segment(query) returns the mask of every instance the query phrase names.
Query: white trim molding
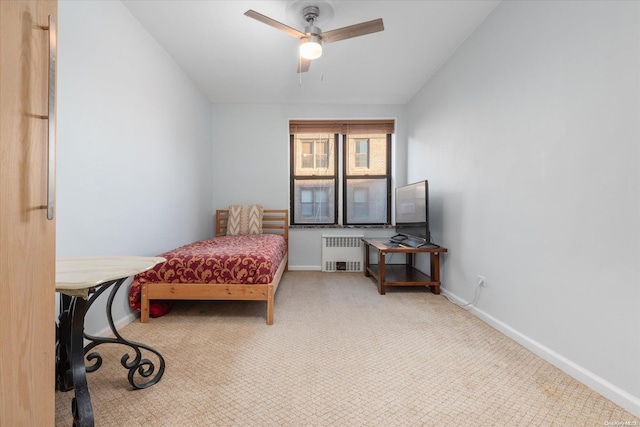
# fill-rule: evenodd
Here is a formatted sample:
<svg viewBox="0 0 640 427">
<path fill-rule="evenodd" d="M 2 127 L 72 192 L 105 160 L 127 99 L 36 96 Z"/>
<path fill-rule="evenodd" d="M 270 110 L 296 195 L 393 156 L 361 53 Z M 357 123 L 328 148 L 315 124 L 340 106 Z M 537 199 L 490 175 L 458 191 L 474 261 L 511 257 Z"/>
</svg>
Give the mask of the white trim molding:
<svg viewBox="0 0 640 427">
<path fill-rule="evenodd" d="M 640 417 L 640 399 L 634 396 L 613 384 L 540 343 L 523 334 L 505 323 L 472 305 L 467 305 L 466 309 L 475 316 L 535 354 L 593 390 L 635 415 Z M 469 303 L 445 289 L 441 292 L 454 303 L 462 305 Z"/>
</svg>

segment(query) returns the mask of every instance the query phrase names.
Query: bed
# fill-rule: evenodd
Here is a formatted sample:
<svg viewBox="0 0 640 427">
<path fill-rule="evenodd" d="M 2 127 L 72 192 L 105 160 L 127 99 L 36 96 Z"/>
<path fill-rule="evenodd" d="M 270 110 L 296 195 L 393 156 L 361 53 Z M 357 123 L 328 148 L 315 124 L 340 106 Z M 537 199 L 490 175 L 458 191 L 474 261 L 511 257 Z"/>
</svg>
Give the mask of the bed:
<svg viewBox="0 0 640 427">
<path fill-rule="evenodd" d="M 160 255 L 168 260 L 143 273 L 135 276 L 129 291 L 129 306 L 140 310 L 142 323 L 149 322 L 151 301 L 161 303 L 176 300 L 254 300 L 266 302 L 266 324 L 272 326 L 274 315 L 274 297 L 283 274 L 288 268 L 288 210 L 260 210 L 261 219 L 258 233 L 255 224 L 255 218 L 252 232 L 248 234 L 242 232 L 238 233 L 234 206 L 230 206 L 228 210 L 217 210 L 215 218 L 215 237 L 180 247 Z"/>
</svg>

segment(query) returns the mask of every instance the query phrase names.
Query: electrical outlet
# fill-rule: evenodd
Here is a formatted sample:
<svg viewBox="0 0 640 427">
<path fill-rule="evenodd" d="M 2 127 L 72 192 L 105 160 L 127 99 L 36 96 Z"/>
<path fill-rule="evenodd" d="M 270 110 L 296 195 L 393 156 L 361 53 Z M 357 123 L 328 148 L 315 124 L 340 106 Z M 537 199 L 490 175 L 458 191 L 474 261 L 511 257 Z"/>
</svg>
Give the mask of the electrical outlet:
<svg viewBox="0 0 640 427">
<path fill-rule="evenodd" d="M 480 275 L 477 275 L 478 281 L 478 285 L 482 287 L 486 287 L 487 285 L 485 277 Z"/>
</svg>

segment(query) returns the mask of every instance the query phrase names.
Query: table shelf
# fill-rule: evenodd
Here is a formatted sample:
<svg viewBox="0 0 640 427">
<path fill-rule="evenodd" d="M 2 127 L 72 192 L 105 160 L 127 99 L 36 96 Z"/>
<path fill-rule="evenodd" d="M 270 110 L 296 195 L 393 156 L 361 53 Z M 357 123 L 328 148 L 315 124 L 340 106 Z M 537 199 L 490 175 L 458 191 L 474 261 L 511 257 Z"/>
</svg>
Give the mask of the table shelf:
<svg viewBox="0 0 640 427">
<path fill-rule="evenodd" d="M 407 265 L 391 264 L 387 264 L 385 267 L 385 284 L 388 286 L 430 286 L 438 284 L 438 282 L 432 280 L 430 276 L 420 271 L 413 267 Z M 368 268 L 370 274 L 378 280 L 380 279 L 379 264 L 371 264 Z"/>
<path fill-rule="evenodd" d="M 380 294 L 384 296 L 387 286 L 424 286 L 431 287 L 433 293 L 440 294 L 440 254 L 449 251 L 445 248 L 433 245 L 423 246 L 418 248 L 398 246 L 392 245 L 388 246 L 385 241 L 370 239 L 362 239 L 365 246 L 365 264 L 364 272 L 365 276 L 371 276 L 376 280 Z M 430 264 L 431 270 L 429 275 L 419 270 L 414 267 L 414 256 L 419 253 L 428 253 L 430 256 Z M 390 253 L 404 253 L 406 256 L 406 264 L 385 264 L 386 255 Z M 370 250 L 378 251 L 379 264 L 370 264 Z"/>
</svg>

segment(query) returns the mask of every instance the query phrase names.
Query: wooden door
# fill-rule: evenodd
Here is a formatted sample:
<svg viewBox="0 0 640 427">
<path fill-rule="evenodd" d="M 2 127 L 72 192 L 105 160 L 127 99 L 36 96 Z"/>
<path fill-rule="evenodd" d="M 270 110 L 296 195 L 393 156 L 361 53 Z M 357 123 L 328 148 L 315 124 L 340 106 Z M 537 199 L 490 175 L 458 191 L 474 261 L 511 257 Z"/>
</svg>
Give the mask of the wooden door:
<svg viewBox="0 0 640 427">
<path fill-rule="evenodd" d="M 28 1 L 0 0 L 0 426 L 53 426 L 55 410 L 55 388 L 54 377 L 55 353 L 55 220 L 47 220 L 48 172 L 48 139 L 49 15 L 57 19 L 57 1 L 32 0 Z"/>
</svg>

